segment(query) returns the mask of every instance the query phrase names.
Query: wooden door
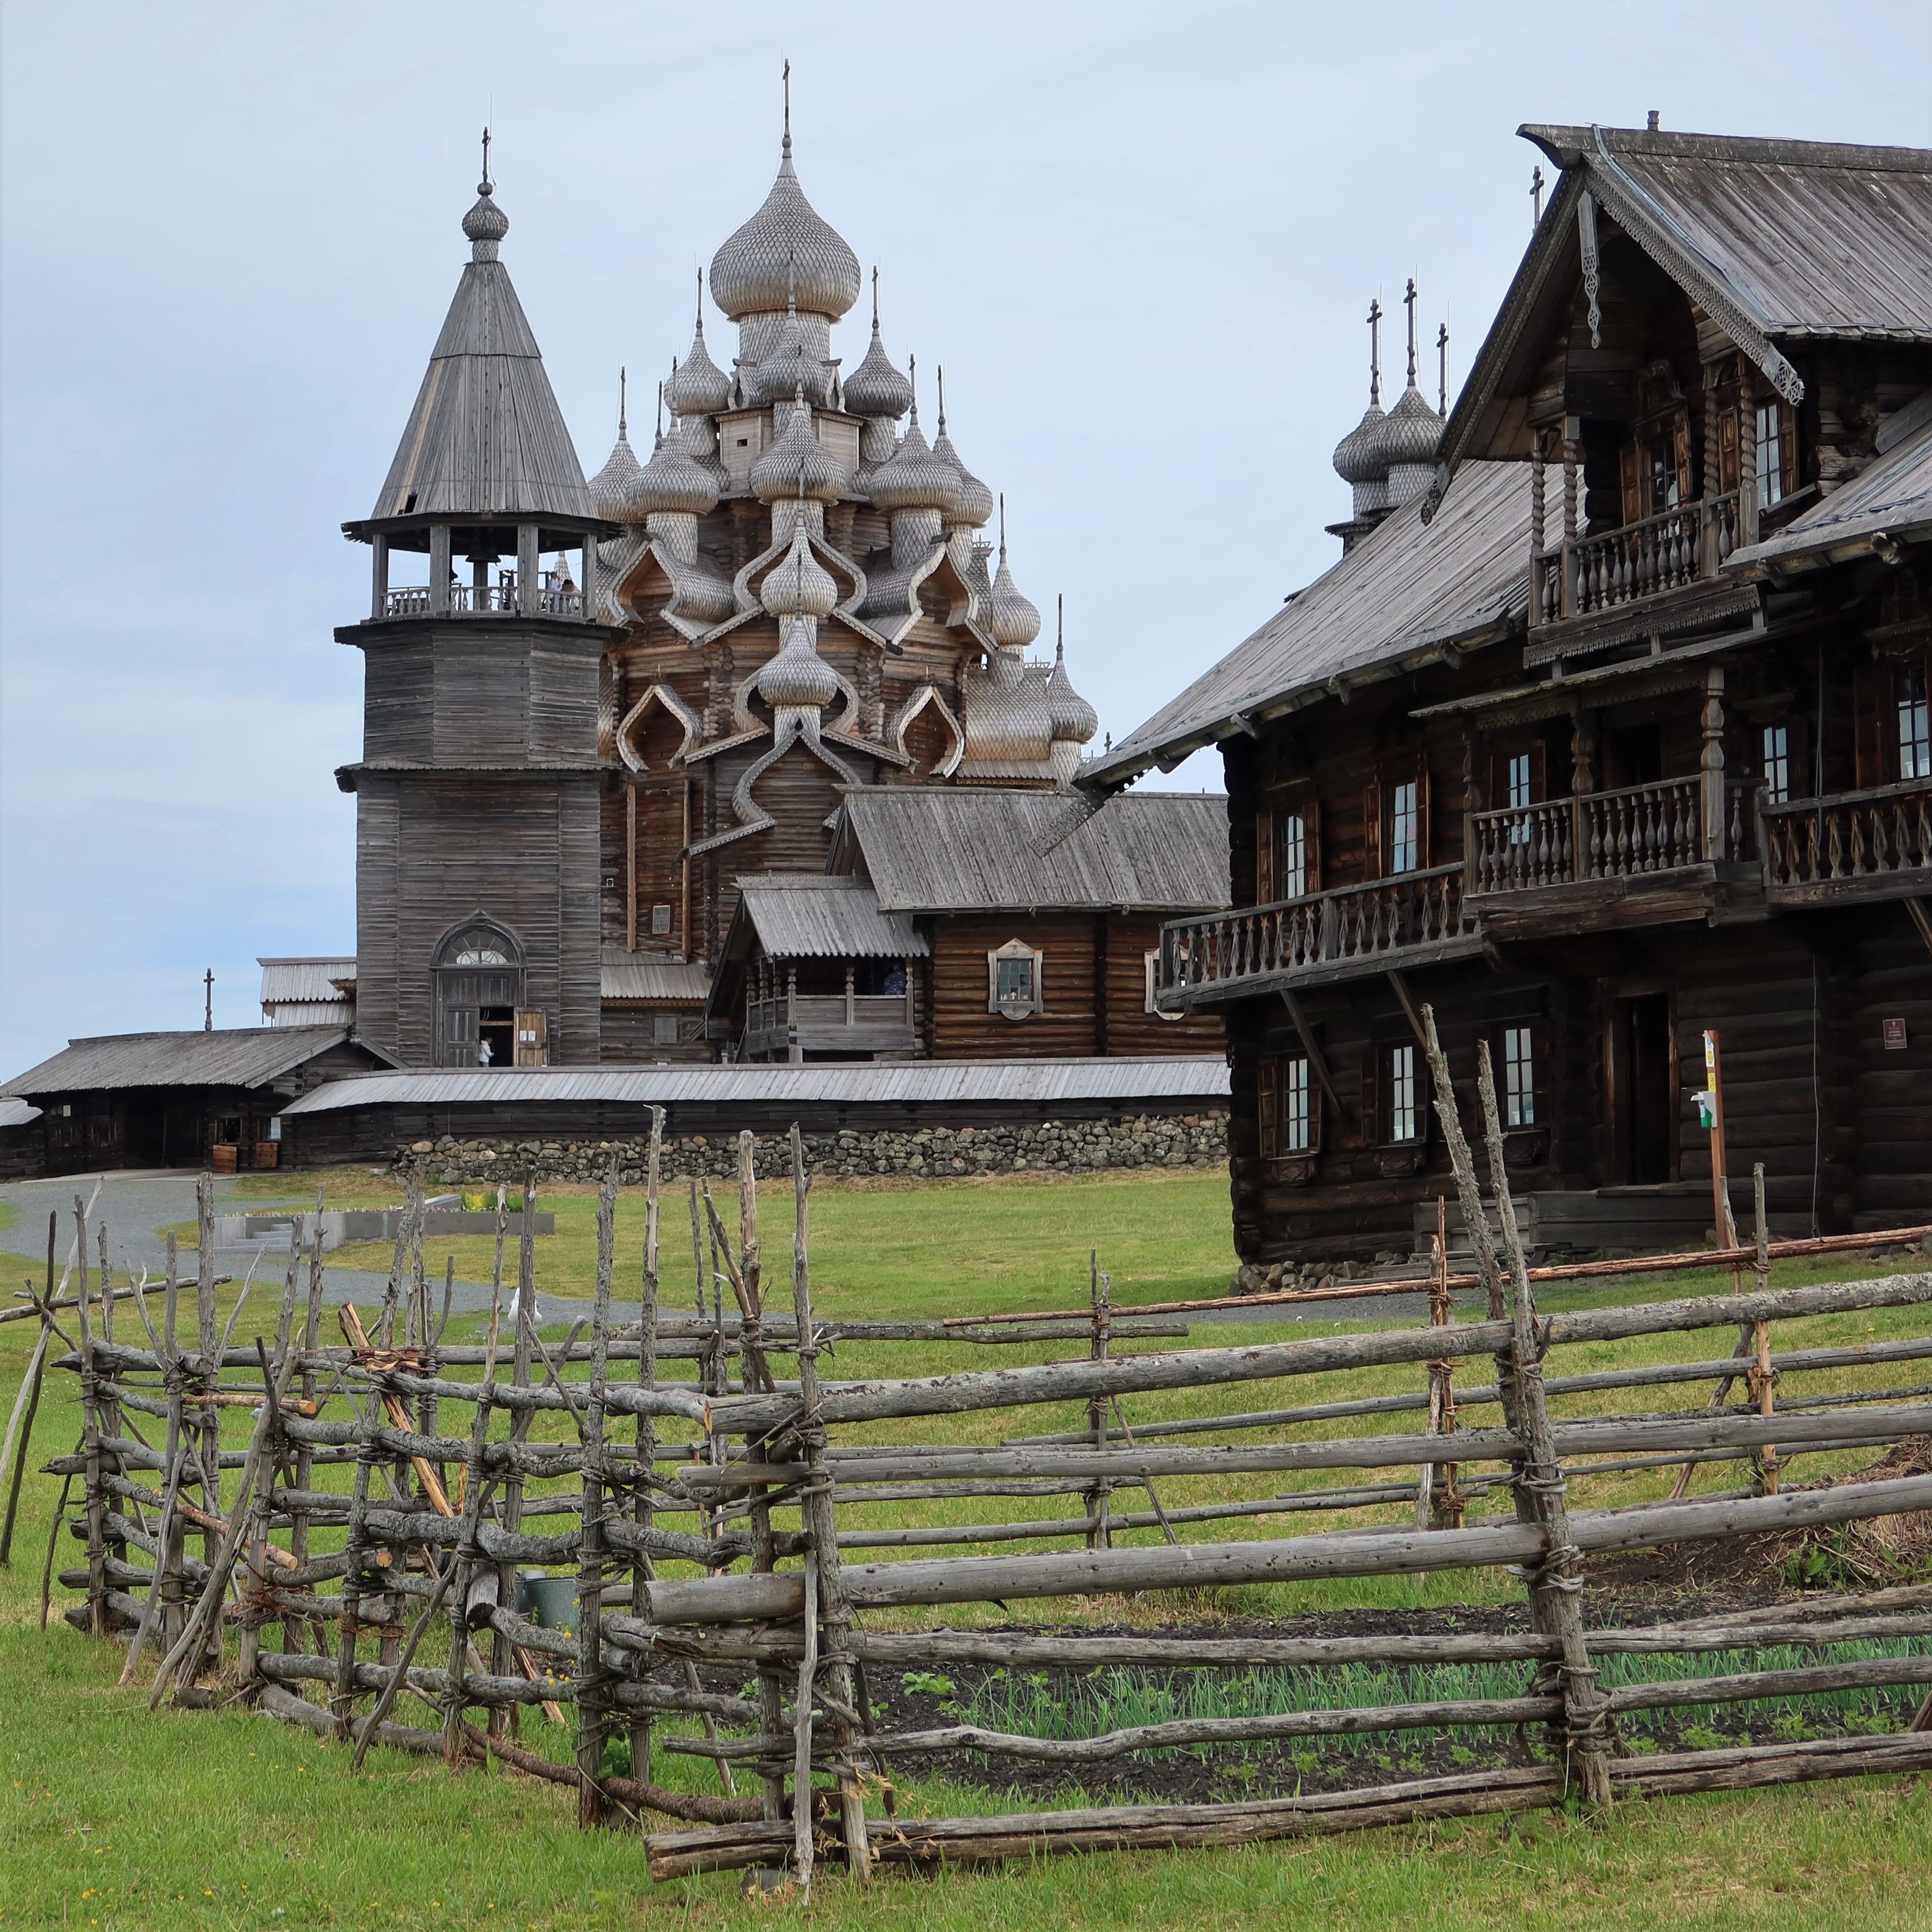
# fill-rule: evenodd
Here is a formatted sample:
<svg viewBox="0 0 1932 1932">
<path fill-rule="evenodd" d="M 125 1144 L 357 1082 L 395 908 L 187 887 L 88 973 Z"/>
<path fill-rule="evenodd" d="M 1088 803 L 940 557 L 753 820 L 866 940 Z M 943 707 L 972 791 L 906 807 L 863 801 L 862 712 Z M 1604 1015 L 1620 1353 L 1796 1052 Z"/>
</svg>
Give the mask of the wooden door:
<svg viewBox="0 0 1932 1932">
<path fill-rule="evenodd" d="M 547 1016 L 542 1009 L 519 1009 L 515 1012 L 514 1064 L 518 1067 L 548 1066 Z"/>
</svg>

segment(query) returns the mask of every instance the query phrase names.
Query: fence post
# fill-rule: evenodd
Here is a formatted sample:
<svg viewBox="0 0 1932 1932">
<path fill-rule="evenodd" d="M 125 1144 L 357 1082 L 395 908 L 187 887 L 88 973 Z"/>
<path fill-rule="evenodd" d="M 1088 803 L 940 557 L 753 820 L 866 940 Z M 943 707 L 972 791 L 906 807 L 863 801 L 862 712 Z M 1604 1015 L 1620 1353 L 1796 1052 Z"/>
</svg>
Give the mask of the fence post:
<svg viewBox="0 0 1932 1932">
<path fill-rule="evenodd" d="M 1532 1615 L 1538 1630 L 1560 1641 L 1562 1660 L 1539 1674 L 1558 1676 L 1564 1708 L 1562 1742 L 1566 1786 L 1574 1776 L 1588 1801 L 1601 1804 L 1611 1798 L 1606 1747 L 1609 1730 L 1608 1702 L 1598 1686 L 1578 1605 L 1580 1553 L 1570 1540 L 1566 1498 L 1567 1484 L 1555 1447 L 1542 1377 L 1542 1343 L 1536 1330 L 1532 1292 L 1507 1178 L 1502 1131 L 1486 1043 L 1478 1047 L 1478 1089 L 1502 1244 L 1510 1272 L 1512 1338 L 1507 1353 L 1497 1358 L 1499 1388 L 1508 1424 L 1524 1447 L 1514 1483 L 1518 1521 L 1539 1525 L 1545 1532 L 1545 1552 L 1538 1563 L 1522 1573 L 1530 1588 Z"/>
</svg>

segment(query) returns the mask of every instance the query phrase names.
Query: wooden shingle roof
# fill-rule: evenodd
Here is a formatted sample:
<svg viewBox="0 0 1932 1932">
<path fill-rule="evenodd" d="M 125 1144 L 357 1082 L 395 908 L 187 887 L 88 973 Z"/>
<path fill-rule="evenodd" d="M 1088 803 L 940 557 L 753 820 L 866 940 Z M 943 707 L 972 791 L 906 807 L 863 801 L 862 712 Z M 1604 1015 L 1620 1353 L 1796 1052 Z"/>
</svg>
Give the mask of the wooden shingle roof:
<svg viewBox="0 0 1932 1932">
<path fill-rule="evenodd" d="M 1226 799 L 1218 795 L 1152 792 L 1124 794 L 1098 804 L 1085 794 L 959 788 L 887 787 L 846 791 L 832 862 L 861 866 L 888 913 L 1041 909 L 1216 910 L 1230 903 Z"/>
<path fill-rule="evenodd" d="M 349 1028 L 338 1025 L 146 1033 L 76 1039 L 46 1061 L 6 1082 L 3 1091 L 11 1096 L 159 1086 L 222 1086 L 249 1088 L 266 1084 L 350 1039 Z"/>
<path fill-rule="evenodd" d="M 1169 766 L 1250 720 L 1322 697 L 1336 680 L 1354 683 L 1432 659 L 1446 644 L 1466 644 L 1501 636 L 1526 612 L 1531 478 L 1526 464 L 1468 462 L 1457 472 L 1430 522 L 1424 523 L 1420 497 L 1397 511 L 1233 651 L 1087 770 L 1096 783 L 1124 783 L 1156 764 Z"/>
</svg>

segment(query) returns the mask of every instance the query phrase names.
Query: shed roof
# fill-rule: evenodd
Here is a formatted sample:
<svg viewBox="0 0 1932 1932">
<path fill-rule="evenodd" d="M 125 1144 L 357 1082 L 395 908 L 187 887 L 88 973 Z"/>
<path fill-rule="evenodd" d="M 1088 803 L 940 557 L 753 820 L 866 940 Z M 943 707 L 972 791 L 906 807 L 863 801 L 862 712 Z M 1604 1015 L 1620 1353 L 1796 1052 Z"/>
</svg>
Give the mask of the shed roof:
<svg viewBox="0 0 1932 1932">
<path fill-rule="evenodd" d="M 250 1088 L 264 1085 L 351 1038 L 348 1028 L 337 1025 L 143 1033 L 72 1040 L 64 1050 L 5 1083 L 0 1092 L 15 1095 L 158 1086 L 220 1086 Z"/>
<path fill-rule="evenodd" d="M 1286 710 L 1328 692 L 1334 680 L 1354 682 L 1431 660 L 1444 644 L 1480 642 L 1501 636 L 1526 613 L 1531 483 L 1528 465 L 1476 460 L 1458 469 L 1430 522 L 1423 521 L 1421 497 L 1400 508 L 1240 645 L 1090 766 L 1100 783 L 1123 783 L 1158 763 L 1168 766 L 1239 727 L 1238 720 Z"/>
<path fill-rule="evenodd" d="M 353 956 L 258 957 L 257 964 L 262 969 L 260 998 L 264 1006 L 284 1001 L 338 1001 L 348 998 L 337 982 L 356 980 L 358 963 Z"/>
<path fill-rule="evenodd" d="M 1226 1103 L 1229 1075 L 1224 1056 L 1171 1056 L 1034 1060 L 895 1062 L 531 1068 L 372 1072 L 331 1081 L 288 1104 L 284 1114 L 314 1114 L 365 1106 L 598 1102 L 638 1106 L 740 1102 L 753 1105 L 1029 1103 L 1198 1100 L 1208 1106 Z"/>
<path fill-rule="evenodd" d="M 1138 908 L 1172 911 L 1220 909 L 1230 903 L 1226 800 L 1219 795 L 1151 792 L 1120 795 L 1096 804 L 1090 794 L 908 787 L 846 790 L 832 862 L 861 865 L 889 914 L 994 910 Z"/>
<path fill-rule="evenodd" d="M 1875 458 L 1862 472 L 1796 518 L 1783 530 L 1757 544 L 1736 551 L 1726 561 L 1726 571 L 1748 574 L 1808 568 L 1869 550 L 1877 541 L 1932 538 L 1932 410 L 1912 406 L 1924 419 L 1900 442 Z"/>
<path fill-rule="evenodd" d="M 644 955 L 607 951 L 600 969 L 600 994 L 604 1001 L 628 1000 L 701 1002 L 706 998 L 710 983 L 710 969 L 705 963 L 658 958 Z"/>
<path fill-rule="evenodd" d="M 748 921 L 766 954 L 777 958 L 891 958 L 928 956 L 930 947 L 908 915 L 884 910 L 872 884 L 862 878 L 803 874 L 771 874 L 747 876 L 736 881 L 741 894 L 740 916 Z"/>
<path fill-rule="evenodd" d="M 0 1130 L 14 1129 L 23 1126 L 40 1118 L 40 1110 L 26 1100 L 16 1098 L 0 1098 Z"/>
</svg>

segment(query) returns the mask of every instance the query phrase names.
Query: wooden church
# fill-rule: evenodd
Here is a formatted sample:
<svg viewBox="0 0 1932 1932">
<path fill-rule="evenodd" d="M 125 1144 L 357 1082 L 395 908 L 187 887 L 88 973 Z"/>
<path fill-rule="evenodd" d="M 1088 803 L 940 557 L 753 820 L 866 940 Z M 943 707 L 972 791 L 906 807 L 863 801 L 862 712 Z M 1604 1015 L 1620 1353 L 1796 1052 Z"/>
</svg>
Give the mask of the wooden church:
<svg viewBox="0 0 1932 1932">
<path fill-rule="evenodd" d="M 1227 772 L 1234 909 L 1169 923 L 1158 959 L 1156 1000 L 1171 1010 L 1222 1014 L 1232 1045 L 1235 1231 L 1252 1263 L 1408 1250 L 1452 1187 L 1420 1046 L 1420 1008 L 1432 1005 L 1457 1082 L 1471 1090 L 1479 1043 L 1491 1051 L 1516 1184 L 1544 1249 L 1695 1244 L 1715 1222 L 1712 1136 L 1699 1107 L 1713 1036 L 1739 1222 L 1748 1227 L 1751 1167 L 1764 1165 L 1774 1227 L 1800 1232 L 1932 1222 L 1932 152 L 1676 134 L 1535 125 L 1522 130 L 1561 176 L 1453 411 L 1420 392 L 1412 283 L 1407 388 L 1384 412 L 1373 357 L 1370 408 L 1335 453 L 1354 496 L 1342 560 L 1094 767 L 1110 786 L 1218 742 Z"/>
<path fill-rule="evenodd" d="M 1154 1052 L 1216 1050 L 1218 1020 L 1163 1024 L 1140 973 L 1068 977 L 1064 931 L 1024 1013 L 993 976 L 980 1028 L 934 1031 L 931 947 L 814 958 L 812 971 L 836 991 L 898 972 L 898 1019 L 884 1027 L 876 1006 L 816 1009 L 804 1040 L 762 999 L 728 1012 L 712 996 L 746 880 L 826 875 L 847 800 L 910 788 L 1051 796 L 1055 812 L 981 814 L 989 828 L 1037 824 L 1035 874 L 1054 870 L 1050 848 L 1075 832 L 1104 844 L 1119 808 L 1074 787 L 1097 716 L 1072 685 L 1064 656 L 1030 656 L 1042 619 L 989 538 L 996 499 L 955 448 L 940 388 L 934 434 L 927 440 L 913 382 L 884 346 L 874 273 L 869 344 L 848 370 L 832 334 L 863 292 L 857 256 L 806 200 L 794 168 L 788 106 L 778 174 L 763 205 L 716 253 L 708 292 L 738 334 L 726 368 L 706 345 L 702 278 L 694 336 L 662 393 L 670 422 L 640 461 L 622 418 L 609 460 L 586 482 L 499 248 L 509 226 L 488 176 L 462 225 L 472 250 L 373 514 L 344 528 L 372 551 L 369 615 L 335 633 L 365 658 L 364 747 L 338 779 L 357 800 L 357 931 L 352 998 L 358 1035 L 404 1066 L 536 1066 L 770 1055 L 776 1024 L 790 1058 L 944 1058 L 951 1038 L 993 1039 L 1011 1057 L 1106 1054 L 1110 1038 Z M 1201 800 L 1136 805 L 1137 825 L 1174 820 L 1184 860 L 1131 906 L 1148 954 L 1162 917 L 1226 904 L 1225 836 L 1200 837 Z M 1038 922 L 1075 914 L 1091 965 L 1093 906 L 1059 906 L 1019 865 L 1011 902 L 982 905 L 987 955 L 1047 954 Z M 1111 1029 L 1094 999 L 1131 1006 Z M 877 919 L 846 928 L 874 945 Z"/>
</svg>

